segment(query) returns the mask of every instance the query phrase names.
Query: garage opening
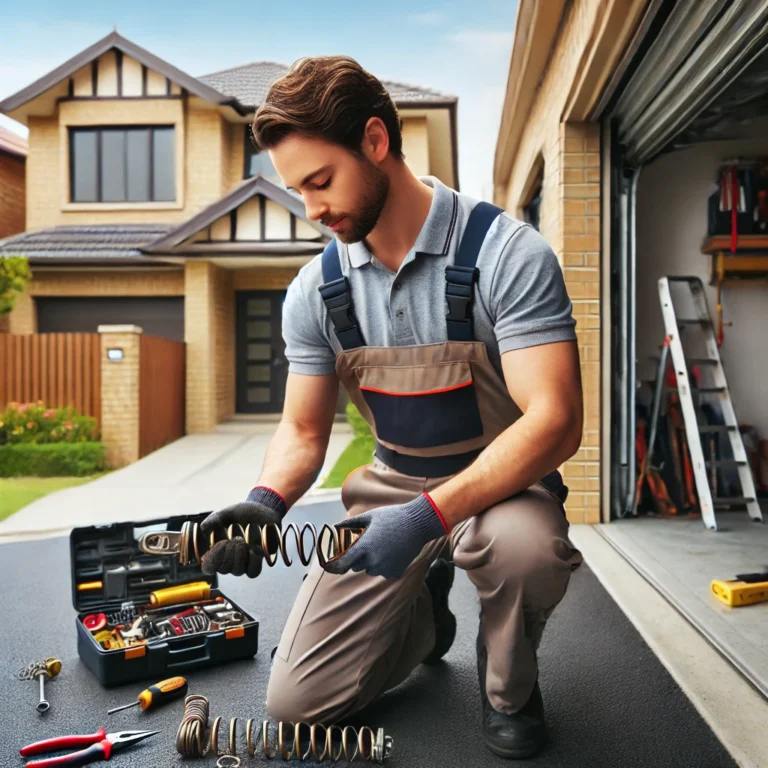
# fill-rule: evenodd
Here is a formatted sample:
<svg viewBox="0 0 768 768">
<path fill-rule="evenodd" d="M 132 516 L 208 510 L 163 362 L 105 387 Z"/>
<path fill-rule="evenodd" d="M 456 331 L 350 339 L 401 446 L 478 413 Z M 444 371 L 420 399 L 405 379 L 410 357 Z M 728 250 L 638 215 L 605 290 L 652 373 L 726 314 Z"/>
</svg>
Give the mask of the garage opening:
<svg viewBox="0 0 768 768">
<path fill-rule="evenodd" d="M 36 299 L 38 333 L 96 332 L 99 325 L 126 324 L 136 325 L 142 328 L 144 334 L 184 342 L 184 297 L 41 297 Z"/>
<path fill-rule="evenodd" d="M 768 525 L 768 492 L 768 358 L 764 355 L 768 297 L 768 1 L 739 2 L 651 2 L 645 35 L 602 117 L 610 166 L 611 317 L 611 446 L 610 525 L 603 527 L 604 536 L 768 697 L 768 643 L 764 630 L 768 602 L 736 609 L 717 596 L 718 582 L 768 581 Z M 708 322 L 698 322 L 695 300 L 699 290 Z M 698 481 L 703 479 L 712 501 L 711 509 Z"/>
</svg>

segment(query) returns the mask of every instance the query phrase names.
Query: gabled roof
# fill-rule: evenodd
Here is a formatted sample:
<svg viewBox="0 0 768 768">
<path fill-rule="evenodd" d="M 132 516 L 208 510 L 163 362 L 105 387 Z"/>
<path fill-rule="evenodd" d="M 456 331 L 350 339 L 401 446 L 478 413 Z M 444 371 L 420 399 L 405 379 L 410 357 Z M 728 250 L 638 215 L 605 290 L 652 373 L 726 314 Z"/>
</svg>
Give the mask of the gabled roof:
<svg viewBox="0 0 768 768">
<path fill-rule="evenodd" d="M 28 154 L 28 142 L 21 136 L 12 131 L 0 126 L 0 150 L 22 158 L 26 158 Z"/>
<path fill-rule="evenodd" d="M 287 73 L 289 69 L 288 65 L 272 62 L 254 62 L 199 77 L 204 83 L 254 109 L 264 102 L 271 84 L 277 79 Z M 382 81 L 394 102 L 399 106 L 411 105 L 436 106 L 445 106 L 457 102 L 457 97 L 426 88 L 390 81 Z"/>
<path fill-rule="evenodd" d="M 33 260 L 45 259 L 46 263 L 74 263 L 86 265 L 94 262 L 116 264 L 142 263 L 150 265 L 158 261 L 143 254 L 143 247 L 165 235 L 172 229 L 174 225 L 156 224 L 124 224 L 120 225 L 85 225 L 61 226 L 25 232 L 0 241 L 0 256 L 21 255 Z"/>
<path fill-rule="evenodd" d="M 76 72 L 88 63 L 114 48 L 135 59 L 142 64 L 168 78 L 192 94 L 214 104 L 232 106 L 241 116 L 249 113 L 237 99 L 222 93 L 200 80 L 184 72 L 125 38 L 115 31 L 95 43 L 23 89 L 0 102 L 0 112 L 10 112 L 40 95 L 55 85 Z"/>
<path fill-rule="evenodd" d="M 284 207 L 296 217 L 304 220 L 317 231 L 319 240 L 323 235 L 329 239 L 333 237 L 332 231 L 314 221 L 308 219 L 303 201 L 300 197 L 278 186 L 260 175 L 257 175 L 244 181 L 222 198 L 213 203 L 185 222 L 142 250 L 148 253 L 168 253 L 186 240 L 212 224 L 256 195 L 262 195 Z"/>
</svg>

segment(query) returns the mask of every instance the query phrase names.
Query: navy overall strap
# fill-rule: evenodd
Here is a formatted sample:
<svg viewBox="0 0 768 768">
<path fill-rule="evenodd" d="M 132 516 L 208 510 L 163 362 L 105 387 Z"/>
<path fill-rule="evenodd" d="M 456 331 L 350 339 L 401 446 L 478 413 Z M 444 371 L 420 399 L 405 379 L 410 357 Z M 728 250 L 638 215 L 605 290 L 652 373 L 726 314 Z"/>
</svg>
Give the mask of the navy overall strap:
<svg viewBox="0 0 768 768">
<path fill-rule="evenodd" d="M 351 349 L 365 345 L 360 328 L 354 313 L 350 288 L 348 280 L 342 273 L 340 258 L 335 238 L 326 247 L 322 255 L 322 271 L 324 283 L 318 289 L 334 326 L 336 335 L 343 349 Z"/>
<path fill-rule="evenodd" d="M 457 252 L 454 265 L 445 268 L 446 280 L 446 298 L 448 305 L 448 312 L 446 316 L 447 328 L 447 337 L 449 341 L 474 341 L 474 332 L 472 314 L 473 294 L 474 284 L 480 275 L 476 263 L 480 250 L 490 226 L 503 209 L 489 203 L 482 201 L 477 203 L 471 212 Z"/>
</svg>

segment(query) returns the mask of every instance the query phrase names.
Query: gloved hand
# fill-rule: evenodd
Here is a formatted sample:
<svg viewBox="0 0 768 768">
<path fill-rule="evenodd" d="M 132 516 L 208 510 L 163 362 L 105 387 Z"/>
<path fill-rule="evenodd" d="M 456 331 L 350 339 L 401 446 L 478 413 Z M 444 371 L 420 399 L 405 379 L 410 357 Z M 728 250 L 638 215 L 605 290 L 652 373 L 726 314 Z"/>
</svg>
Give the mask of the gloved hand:
<svg viewBox="0 0 768 768">
<path fill-rule="evenodd" d="M 439 511 L 427 494 L 423 493 L 407 504 L 379 507 L 335 524 L 336 528 L 365 529 L 361 536 L 341 555 L 327 562 L 324 569 L 333 574 L 341 574 L 350 571 L 365 571 L 372 576 L 383 576 L 387 578 L 397 578 L 401 576 L 427 542 L 447 534 L 448 530 Z"/>
<path fill-rule="evenodd" d="M 219 540 L 203 557 L 201 564 L 203 572 L 210 575 L 217 573 L 239 575 L 245 574 L 250 578 L 254 578 L 260 574 L 264 555 L 260 543 L 260 531 L 254 527 L 273 523 L 279 526 L 288 509 L 282 497 L 274 491 L 264 486 L 259 486 L 251 490 L 246 500 L 226 507 L 211 514 L 203 520 L 200 526 L 201 533 L 207 537 L 213 532 Z M 230 540 L 226 538 L 228 526 L 238 524 L 244 528 L 251 523 L 250 548 L 241 535 L 235 536 Z M 270 551 L 276 551 L 276 542 L 270 542 Z"/>
</svg>

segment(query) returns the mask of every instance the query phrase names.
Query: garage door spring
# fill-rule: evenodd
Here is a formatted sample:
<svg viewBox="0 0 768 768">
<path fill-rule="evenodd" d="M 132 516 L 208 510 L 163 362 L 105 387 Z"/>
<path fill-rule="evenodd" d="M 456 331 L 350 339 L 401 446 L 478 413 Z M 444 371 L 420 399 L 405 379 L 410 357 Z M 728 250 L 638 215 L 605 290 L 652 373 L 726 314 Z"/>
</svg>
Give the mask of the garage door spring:
<svg viewBox="0 0 768 768">
<path fill-rule="evenodd" d="M 248 524 L 244 527 L 238 524 L 229 525 L 226 538 L 242 537 L 250 547 L 252 541 L 259 544 L 267 564 L 273 567 L 280 558 L 289 567 L 293 562 L 288 553 L 287 543 L 289 538 L 293 538 L 300 562 L 305 566 L 309 565 L 314 553 L 323 567 L 333 557 L 344 553 L 363 531 L 350 529 L 338 529 L 325 523 L 319 533 L 314 525 L 307 523 L 300 527 L 293 522 L 282 528 L 272 523 L 261 526 Z M 153 555 L 178 555 L 180 565 L 199 564 L 203 556 L 218 540 L 212 532 L 207 542 L 197 522 L 184 521 L 180 532 L 147 532 L 139 538 L 140 549 L 145 553 Z"/>
<path fill-rule="evenodd" d="M 393 740 L 380 727 L 375 734 L 369 726 L 358 729 L 348 726 L 280 722 L 276 724 L 264 719 L 254 741 L 254 719 L 248 719 L 245 728 L 247 754 L 254 758 L 259 751 L 267 760 L 279 756 L 285 761 L 295 757 L 303 761 L 311 756 L 317 761 L 330 760 L 334 762 L 341 760 L 351 761 L 357 758 L 381 764 L 392 754 Z M 177 733 L 176 744 L 177 751 L 184 757 L 227 756 L 237 757 L 237 718 L 230 719 L 228 752 L 219 751 L 219 733 L 222 717 L 215 718 L 208 734 L 209 703 L 207 698 L 201 695 L 189 695 L 185 700 L 184 715 Z"/>
</svg>

